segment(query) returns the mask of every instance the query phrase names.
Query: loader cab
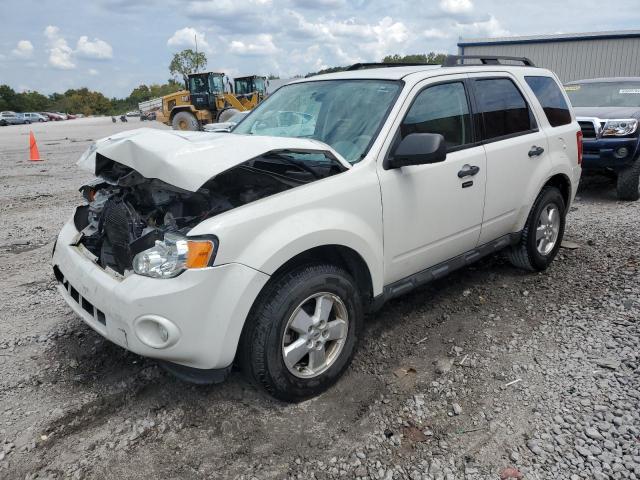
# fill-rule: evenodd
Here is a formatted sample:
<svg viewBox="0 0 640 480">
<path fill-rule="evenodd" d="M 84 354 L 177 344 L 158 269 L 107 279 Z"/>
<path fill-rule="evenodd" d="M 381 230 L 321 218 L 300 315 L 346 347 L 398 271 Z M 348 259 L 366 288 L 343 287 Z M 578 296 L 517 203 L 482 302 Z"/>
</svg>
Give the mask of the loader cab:
<svg viewBox="0 0 640 480">
<path fill-rule="evenodd" d="M 189 75 L 187 81 L 192 105 L 199 110 L 207 109 L 216 110 L 216 99 L 218 95 L 224 94 L 224 73 L 205 72 L 207 73 L 195 73 Z"/>
<path fill-rule="evenodd" d="M 256 76 L 239 77 L 234 79 L 234 83 L 235 95 L 240 96 L 244 95 L 248 96 L 254 93 L 258 93 L 261 98 L 265 96 L 266 90 L 266 86 L 265 88 L 266 81 L 265 77 Z"/>
</svg>

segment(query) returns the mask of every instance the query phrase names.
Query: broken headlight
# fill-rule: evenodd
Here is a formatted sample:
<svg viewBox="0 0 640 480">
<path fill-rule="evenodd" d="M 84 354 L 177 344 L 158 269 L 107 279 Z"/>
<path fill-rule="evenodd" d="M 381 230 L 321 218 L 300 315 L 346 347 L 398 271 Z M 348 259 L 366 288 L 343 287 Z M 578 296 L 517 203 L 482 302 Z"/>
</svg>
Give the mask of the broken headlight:
<svg viewBox="0 0 640 480">
<path fill-rule="evenodd" d="M 602 132 L 602 136 L 625 136 L 633 134 L 636 130 L 638 125 L 638 120 L 634 119 L 620 119 L 618 120 L 607 120 L 603 128 Z"/>
<path fill-rule="evenodd" d="M 212 264 L 215 256 L 217 243 L 214 239 L 193 239 L 174 233 L 166 233 L 162 241 L 157 240 L 154 246 L 139 253 L 133 258 L 133 270 L 138 274 L 155 278 L 173 278 L 187 269 L 196 269 L 208 267 Z"/>
</svg>

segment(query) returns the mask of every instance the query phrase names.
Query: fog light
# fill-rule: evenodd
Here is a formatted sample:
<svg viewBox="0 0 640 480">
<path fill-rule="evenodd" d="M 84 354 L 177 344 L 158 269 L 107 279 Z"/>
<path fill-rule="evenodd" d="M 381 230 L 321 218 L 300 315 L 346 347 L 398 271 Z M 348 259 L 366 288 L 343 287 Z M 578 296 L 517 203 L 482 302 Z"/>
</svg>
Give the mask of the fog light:
<svg viewBox="0 0 640 480">
<path fill-rule="evenodd" d="M 152 348 L 158 349 L 167 348 L 176 343 L 180 337 L 180 332 L 177 326 L 167 319 L 163 317 L 155 315 L 145 315 L 137 319 L 134 323 L 134 330 L 137 337 L 142 343 Z"/>
<path fill-rule="evenodd" d="M 615 157 L 621 159 L 627 157 L 629 151 L 627 147 L 619 147 L 615 152 Z"/>
</svg>

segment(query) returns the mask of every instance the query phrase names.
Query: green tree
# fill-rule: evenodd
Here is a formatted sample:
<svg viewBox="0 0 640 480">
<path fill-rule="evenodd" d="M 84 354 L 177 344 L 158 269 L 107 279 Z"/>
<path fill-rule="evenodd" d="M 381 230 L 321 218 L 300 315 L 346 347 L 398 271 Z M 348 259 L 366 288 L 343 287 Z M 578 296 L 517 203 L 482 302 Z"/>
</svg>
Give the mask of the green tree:
<svg viewBox="0 0 640 480">
<path fill-rule="evenodd" d="M 180 78 L 191 73 L 198 72 L 206 67 L 207 63 L 206 55 L 202 52 L 197 52 L 191 49 L 186 49 L 175 54 L 169 66 L 170 75 Z"/>
<path fill-rule="evenodd" d="M 436 64 L 442 64 L 444 61 L 447 55 L 442 53 L 431 52 L 427 54 L 413 54 L 402 56 L 397 54 L 385 56 L 382 60 L 383 63 L 413 63 Z"/>
</svg>

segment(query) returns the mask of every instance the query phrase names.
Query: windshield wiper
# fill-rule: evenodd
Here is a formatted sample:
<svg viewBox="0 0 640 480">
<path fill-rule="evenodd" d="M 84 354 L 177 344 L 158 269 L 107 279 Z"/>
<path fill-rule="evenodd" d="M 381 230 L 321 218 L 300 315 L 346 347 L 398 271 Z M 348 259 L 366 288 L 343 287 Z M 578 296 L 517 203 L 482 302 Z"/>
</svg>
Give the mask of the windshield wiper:
<svg viewBox="0 0 640 480">
<path fill-rule="evenodd" d="M 295 159 L 288 155 L 284 152 L 269 152 L 260 156 L 267 159 L 273 158 L 284 162 L 284 163 L 292 165 L 311 174 L 317 179 L 321 178 L 321 175 L 312 168 L 310 166 L 306 165 L 304 161 L 300 161 Z"/>
</svg>

